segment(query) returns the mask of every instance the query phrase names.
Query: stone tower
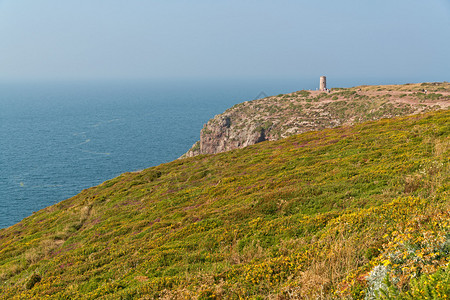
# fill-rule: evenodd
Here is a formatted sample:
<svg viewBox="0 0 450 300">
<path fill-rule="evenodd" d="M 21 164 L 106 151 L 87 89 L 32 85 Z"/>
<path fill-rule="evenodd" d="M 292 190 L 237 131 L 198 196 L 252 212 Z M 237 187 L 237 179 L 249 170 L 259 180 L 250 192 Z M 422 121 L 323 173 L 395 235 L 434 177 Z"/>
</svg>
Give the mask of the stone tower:
<svg viewBox="0 0 450 300">
<path fill-rule="evenodd" d="M 320 83 L 319 90 L 324 91 L 326 88 L 326 76 L 321 76 L 320 79 Z"/>
</svg>

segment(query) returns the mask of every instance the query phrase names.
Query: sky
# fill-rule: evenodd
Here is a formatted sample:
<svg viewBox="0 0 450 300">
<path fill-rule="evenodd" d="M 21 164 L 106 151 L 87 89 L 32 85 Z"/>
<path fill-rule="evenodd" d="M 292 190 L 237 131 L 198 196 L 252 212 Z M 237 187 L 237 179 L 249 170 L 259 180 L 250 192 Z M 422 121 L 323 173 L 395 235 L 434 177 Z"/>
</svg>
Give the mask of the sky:
<svg viewBox="0 0 450 300">
<path fill-rule="evenodd" d="M 340 0 L 305 1 L 301 0 L 226 0 L 221 1 L 203 0 L 63 0 L 0 0 L 0 80 L 48 80 L 161 79 L 249 79 L 318 78 L 321 74 L 331 78 L 392 81 L 399 83 L 450 80 L 450 0 Z"/>
</svg>

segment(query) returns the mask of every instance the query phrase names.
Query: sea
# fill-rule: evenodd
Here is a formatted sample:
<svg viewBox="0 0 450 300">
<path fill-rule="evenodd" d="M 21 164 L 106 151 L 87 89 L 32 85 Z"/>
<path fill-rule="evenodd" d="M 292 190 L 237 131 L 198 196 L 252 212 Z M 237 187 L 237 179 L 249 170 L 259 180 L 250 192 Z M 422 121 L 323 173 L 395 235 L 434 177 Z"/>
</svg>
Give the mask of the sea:
<svg viewBox="0 0 450 300">
<path fill-rule="evenodd" d="M 84 189 L 97 185 L 122 173 L 140 170 L 175 160 L 187 151 L 199 138 L 200 130 L 207 121 L 235 104 L 267 96 L 314 88 L 317 82 L 293 79 L 273 80 L 206 80 L 136 80 L 33 82 L 0 82 L 0 228 L 6 228 L 29 216 L 34 212 L 76 195 Z"/>
</svg>

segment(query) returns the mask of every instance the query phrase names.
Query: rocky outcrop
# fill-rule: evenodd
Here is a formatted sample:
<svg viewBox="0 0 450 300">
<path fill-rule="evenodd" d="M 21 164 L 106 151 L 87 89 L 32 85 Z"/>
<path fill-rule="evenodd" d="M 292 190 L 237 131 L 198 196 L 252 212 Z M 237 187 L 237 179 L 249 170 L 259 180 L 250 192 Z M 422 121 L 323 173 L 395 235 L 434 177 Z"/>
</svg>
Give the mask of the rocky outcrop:
<svg viewBox="0 0 450 300">
<path fill-rule="evenodd" d="M 296 134 L 371 120 L 420 113 L 449 107 L 450 101 L 450 83 L 424 83 L 422 84 L 415 84 L 384 86 L 363 86 L 345 89 L 335 89 L 329 93 L 314 91 L 300 91 L 237 104 L 223 113 L 208 121 L 201 131 L 200 138 L 183 157 L 190 157 L 202 154 L 212 154 L 244 147 L 268 140 L 275 140 Z"/>
</svg>

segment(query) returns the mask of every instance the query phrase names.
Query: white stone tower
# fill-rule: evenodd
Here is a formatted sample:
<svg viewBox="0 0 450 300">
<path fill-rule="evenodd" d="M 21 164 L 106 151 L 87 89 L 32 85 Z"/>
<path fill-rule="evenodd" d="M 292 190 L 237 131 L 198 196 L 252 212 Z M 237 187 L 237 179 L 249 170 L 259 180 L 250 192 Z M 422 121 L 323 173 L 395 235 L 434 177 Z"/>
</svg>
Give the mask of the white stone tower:
<svg viewBox="0 0 450 300">
<path fill-rule="evenodd" d="M 322 76 L 321 75 L 320 80 L 319 90 L 324 91 L 326 88 L 326 76 Z"/>
</svg>

